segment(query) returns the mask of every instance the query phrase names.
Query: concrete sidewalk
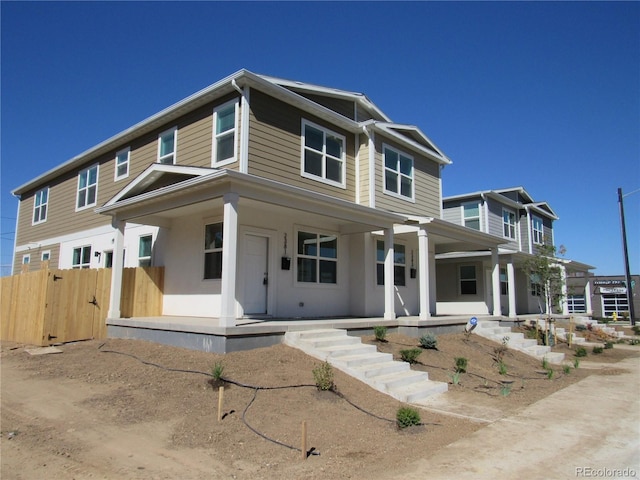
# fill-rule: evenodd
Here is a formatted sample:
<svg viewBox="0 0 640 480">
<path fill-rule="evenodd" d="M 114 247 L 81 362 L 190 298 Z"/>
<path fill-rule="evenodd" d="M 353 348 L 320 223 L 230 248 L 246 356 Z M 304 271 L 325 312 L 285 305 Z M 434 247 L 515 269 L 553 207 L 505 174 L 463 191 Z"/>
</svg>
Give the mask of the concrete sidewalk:
<svg viewBox="0 0 640 480">
<path fill-rule="evenodd" d="M 528 407 L 516 415 L 499 419 L 467 437 L 447 446 L 430 458 L 414 463 L 392 478 L 405 480 L 470 479 L 537 479 L 608 478 L 640 478 L 640 358 L 635 357 L 607 366 L 629 372 L 615 375 L 592 375 Z"/>
</svg>

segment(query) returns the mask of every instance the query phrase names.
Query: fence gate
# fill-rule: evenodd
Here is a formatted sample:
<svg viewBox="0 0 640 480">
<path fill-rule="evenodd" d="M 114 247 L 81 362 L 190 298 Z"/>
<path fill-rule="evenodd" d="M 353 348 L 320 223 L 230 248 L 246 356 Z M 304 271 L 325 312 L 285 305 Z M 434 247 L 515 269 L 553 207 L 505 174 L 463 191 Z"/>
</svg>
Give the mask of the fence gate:
<svg viewBox="0 0 640 480">
<path fill-rule="evenodd" d="M 110 270 L 81 269 L 79 270 L 50 270 L 48 274 L 46 294 L 46 306 L 44 315 L 43 344 L 50 344 L 88 339 L 101 337 L 101 325 L 108 309 L 108 300 L 110 281 Z"/>
</svg>

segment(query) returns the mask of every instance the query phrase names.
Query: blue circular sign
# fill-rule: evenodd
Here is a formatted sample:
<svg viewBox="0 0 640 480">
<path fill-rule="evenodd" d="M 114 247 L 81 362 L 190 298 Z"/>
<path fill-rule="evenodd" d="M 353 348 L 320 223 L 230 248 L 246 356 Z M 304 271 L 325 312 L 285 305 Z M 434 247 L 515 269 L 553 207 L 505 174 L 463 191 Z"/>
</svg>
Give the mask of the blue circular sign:
<svg viewBox="0 0 640 480">
<path fill-rule="evenodd" d="M 476 325 L 478 320 L 477 319 L 476 317 L 471 317 L 470 322 L 471 325 Z"/>
</svg>

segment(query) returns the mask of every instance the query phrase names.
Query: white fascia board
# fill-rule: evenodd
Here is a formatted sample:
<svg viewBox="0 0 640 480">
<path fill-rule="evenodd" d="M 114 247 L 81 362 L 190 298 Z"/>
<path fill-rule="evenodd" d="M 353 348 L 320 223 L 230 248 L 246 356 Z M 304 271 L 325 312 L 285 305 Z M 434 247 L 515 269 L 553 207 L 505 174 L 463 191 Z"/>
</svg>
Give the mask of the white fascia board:
<svg viewBox="0 0 640 480">
<path fill-rule="evenodd" d="M 347 91 L 335 88 L 321 86 L 298 81 L 294 81 L 265 75 L 258 75 L 268 81 L 279 85 L 294 88 L 321 95 L 344 99 L 344 98 L 352 100 L 368 110 L 372 111 L 385 121 L 391 121 L 389 117 L 380 110 L 365 94 L 358 92 Z"/>
<path fill-rule="evenodd" d="M 433 151 L 415 141 L 408 138 L 391 129 L 387 125 L 376 122 L 370 123 L 374 129 L 383 133 L 392 138 L 400 144 L 424 155 L 440 164 L 445 165 L 453 163 L 443 154 Z"/>
<path fill-rule="evenodd" d="M 242 69 L 170 106 L 104 141 L 46 172 L 13 190 L 12 195 L 18 196 L 66 172 L 77 168 L 85 163 L 93 160 L 100 155 L 122 146 L 127 142 L 143 134 L 153 130 L 170 121 L 216 98 L 234 90 L 231 82 L 249 74 L 247 70 Z"/>
<path fill-rule="evenodd" d="M 154 181 L 161 176 L 162 173 L 169 173 L 200 176 L 207 175 L 219 171 L 219 169 L 204 167 L 198 167 L 162 164 L 154 163 L 139 175 L 129 184 L 105 204 L 104 207 L 110 206 L 117 202 L 131 192 L 136 190 L 137 186 L 143 186 Z"/>
</svg>

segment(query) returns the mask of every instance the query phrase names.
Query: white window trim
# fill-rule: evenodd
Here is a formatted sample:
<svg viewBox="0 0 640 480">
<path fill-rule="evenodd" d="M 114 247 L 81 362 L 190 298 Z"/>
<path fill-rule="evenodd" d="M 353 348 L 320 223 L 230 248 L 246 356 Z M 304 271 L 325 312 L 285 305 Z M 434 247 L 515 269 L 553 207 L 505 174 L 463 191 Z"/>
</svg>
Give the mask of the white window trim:
<svg viewBox="0 0 640 480">
<path fill-rule="evenodd" d="M 471 201 L 469 202 L 465 202 L 460 205 L 461 210 L 462 224 L 464 226 L 466 226 L 466 220 L 473 220 L 477 219 L 479 227 L 477 231 L 483 231 L 482 226 L 482 209 L 480 201 Z M 477 216 L 469 217 L 465 217 L 465 206 L 468 205 L 473 206 L 477 206 L 478 213 Z M 466 228 L 472 228 L 471 226 Z"/>
<path fill-rule="evenodd" d="M 171 155 L 173 156 L 173 161 L 170 163 L 174 165 L 177 163 L 178 135 L 178 128 L 179 127 L 175 126 L 162 132 L 158 135 L 157 158 L 156 162 L 163 164 L 170 164 L 162 162 L 162 158 L 167 158 Z M 166 134 L 173 133 L 174 137 L 174 149 L 172 154 L 166 154 L 161 158 L 161 153 L 162 137 L 168 135 Z"/>
<path fill-rule="evenodd" d="M 92 207 L 97 204 L 98 195 L 99 177 L 99 164 L 95 164 L 82 170 L 78 174 L 78 179 L 76 192 L 75 203 L 75 211 L 81 211 Z M 95 197 L 94 203 L 86 203 L 82 207 L 78 207 L 78 199 L 80 192 L 80 177 L 82 173 L 87 172 L 96 167 Z M 88 190 L 89 186 L 88 182 L 84 190 Z M 87 176 L 87 183 L 88 181 L 88 174 Z"/>
<path fill-rule="evenodd" d="M 93 250 L 91 245 L 84 245 L 80 246 L 74 247 L 71 249 L 72 255 L 72 262 L 71 260 L 72 269 L 77 269 L 90 268 L 91 266 L 91 254 L 92 250 Z M 89 248 L 90 252 L 89 258 L 89 262 L 85 264 L 84 263 L 80 263 L 77 265 L 73 264 L 73 253 L 74 253 L 76 249 L 80 249 L 81 253 L 80 257 L 80 261 L 82 261 L 82 252 L 85 248 Z"/>
<path fill-rule="evenodd" d="M 303 118 L 301 124 L 301 156 L 300 171 L 302 177 L 310 179 L 341 188 L 346 190 L 346 148 L 347 146 L 346 137 L 334 131 L 314 123 Z M 325 139 L 323 143 L 322 162 L 322 166 L 323 176 L 318 176 L 308 173 L 304 170 L 305 150 L 305 127 L 307 125 L 323 132 Z M 341 182 L 337 182 L 326 178 L 326 139 L 327 133 L 341 139 L 343 144 L 341 163 Z M 329 158 L 337 158 L 332 156 Z"/>
<path fill-rule="evenodd" d="M 238 160 L 238 137 L 239 115 L 239 100 L 236 98 L 214 108 L 213 113 L 213 123 L 212 162 L 212 167 L 221 167 L 229 164 L 234 163 Z M 218 112 L 226 108 L 233 103 L 234 106 L 234 125 L 233 129 L 224 132 L 218 135 L 216 132 L 216 128 L 218 121 Z M 226 136 L 231 134 L 232 133 L 234 138 L 233 145 L 233 156 L 227 159 L 220 161 L 216 161 L 217 155 L 217 140 L 219 136 Z"/>
<path fill-rule="evenodd" d="M 117 152 L 116 153 L 114 163 L 115 163 L 114 174 L 114 181 L 116 181 L 127 178 L 129 176 L 130 158 L 130 146 Z M 118 176 L 118 169 L 119 165 L 118 162 L 118 158 L 121 154 L 125 154 L 126 152 L 127 157 L 125 162 L 120 165 L 126 165 L 126 173 Z"/>
<path fill-rule="evenodd" d="M 382 162 L 382 179 L 383 193 L 385 194 L 408 202 L 415 203 L 415 158 L 412 156 L 388 144 L 383 143 L 382 148 L 382 154 L 381 158 Z M 398 154 L 411 159 L 412 164 L 411 168 L 412 172 L 411 177 L 411 197 L 408 197 L 398 192 L 394 192 L 386 189 L 385 172 L 388 170 L 397 174 L 399 178 L 404 177 L 410 178 L 407 175 L 403 174 L 399 171 L 389 169 L 386 165 L 385 158 L 385 150 L 387 149 L 391 150 Z"/>
<path fill-rule="evenodd" d="M 30 263 L 30 254 L 24 254 L 22 257 L 22 265 L 29 265 Z"/>
<path fill-rule="evenodd" d="M 502 231 L 503 237 L 517 242 L 517 219 L 516 212 L 510 209 L 502 207 Z M 505 225 L 507 225 L 505 221 L 505 212 L 513 215 L 513 231 L 514 235 L 513 237 L 505 235 Z M 510 226 L 512 224 L 508 224 Z"/>
<path fill-rule="evenodd" d="M 48 213 L 48 207 L 50 190 L 48 186 L 44 188 L 39 190 L 35 193 L 34 198 L 34 207 L 32 217 L 32 225 L 40 224 L 46 222 Z M 46 191 L 47 201 L 38 205 L 36 203 L 39 194 L 44 191 Z M 38 221 L 34 221 L 35 214 L 37 209 L 39 209 Z M 43 216 L 41 215 L 43 205 L 45 207 L 45 211 L 44 218 L 40 218 Z"/>
<path fill-rule="evenodd" d="M 297 287 L 310 288 L 325 288 L 334 289 L 340 287 L 340 274 L 339 270 L 340 264 L 340 236 L 337 232 L 333 232 L 328 230 L 320 229 L 316 227 L 296 226 L 294 233 L 294 237 L 295 245 L 293 250 L 294 252 L 294 285 Z M 312 282 L 302 282 L 298 280 L 298 257 L 305 258 L 314 258 L 317 262 L 321 259 L 329 261 L 335 261 L 336 265 L 336 283 L 323 283 L 318 281 Z M 299 254 L 297 246 L 298 236 L 299 232 L 312 233 L 321 236 L 336 236 L 336 245 L 337 255 L 335 259 L 329 257 L 311 256 Z M 319 268 L 316 273 L 319 275 Z"/>
<path fill-rule="evenodd" d="M 50 250 L 46 250 L 41 252 L 41 261 L 47 261 L 51 259 L 51 252 Z M 45 255 L 49 256 L 47 257 L 49 258 L 44 259 Z"/>
<path fill-rule="evenodd" d="M 532 240 L 535 245 L 540 245 L 544 244 L 544 222 L 542 218 L 534 215 L 532 215 Z M 540 221 L 541 230 L 536 229 L 536 221 Z M 539 236 L 539 239 L 535 238 Z"/>
<path fill-rule="evenodd" d="M 141 259 L 142 260 L 149 260 L 149 266 L 152 266 L 153 247 L 154 241 L 154 236 L 151 234 L 146 234 L 142 235 L 139 235 L 138 240 L 138 266 L 140 266 Z M 140 243 L 142 239 L 142 238 L 151 237 L 151 250 L 149 254 L 149 256 L 145 256 L 141 257 L 140 254 Z"/>
<path fill-rule="evenodd" d="M 402 242 L 398 242 L 394 241 L 393 245 L 394 249 L 394 267 L 399 266 L 404 267 L 404 285 L 399 285 L 395 284 L 396 276 L 394 270 L 394 287 L 399 288 L 403 288 L 407 287 L 407 277 L 406 277 L 408 269 L 407 266 L 407 251 L 408 249 L 406 243 Z M 377 265 L 382 265 L 384 268 L 385 262 L 384 258 L 381 262 L 377 257 L 378 247 L 378 242 L 383 242 L 383 250 L 384 248 L 384 240 L 376 239 L 375 242 L 375 255 L 376 265 L 375 276 L 376 274 L 375 283 L 376 287 L 380 288 L 384 288 L 384 275 L 383 278 L 383 283 L 379 284 L 377 280 Z M 395 262 L 395 253 L 398 251 L 397 246 L 403 246 L 405 250 L 405 263 L 399 263 Z"/>
</svg>

